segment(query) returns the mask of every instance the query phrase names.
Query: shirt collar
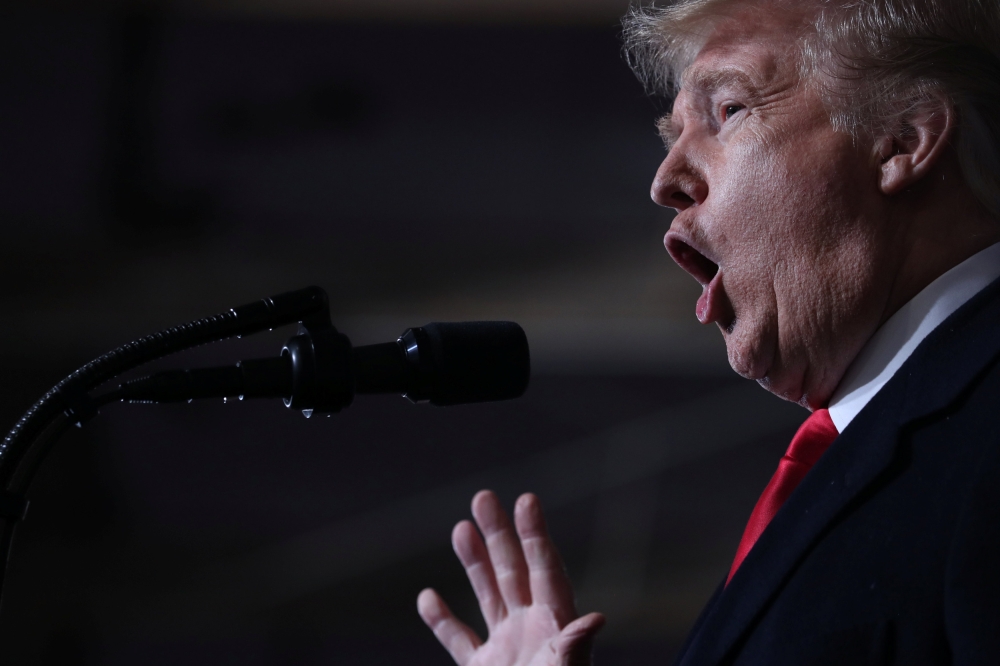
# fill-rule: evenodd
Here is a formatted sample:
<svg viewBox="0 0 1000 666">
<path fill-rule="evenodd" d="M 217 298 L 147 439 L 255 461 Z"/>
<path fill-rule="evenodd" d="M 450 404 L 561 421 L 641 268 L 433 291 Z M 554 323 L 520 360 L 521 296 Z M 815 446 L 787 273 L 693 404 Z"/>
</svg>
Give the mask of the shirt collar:
<svg viewBox="0 0 1000 666">
<path fill-rule="evenodd" d="M 839 432 L 843 432 L 847 426 L 896 372 L 928 334 L 976 294 L 1000 276 L 1000 242 L 977 253 L 938 277 L 890 317 L 874 334 L 851 364 L 833 395 L 828 408 L 831 417 Z"/>
</svg>

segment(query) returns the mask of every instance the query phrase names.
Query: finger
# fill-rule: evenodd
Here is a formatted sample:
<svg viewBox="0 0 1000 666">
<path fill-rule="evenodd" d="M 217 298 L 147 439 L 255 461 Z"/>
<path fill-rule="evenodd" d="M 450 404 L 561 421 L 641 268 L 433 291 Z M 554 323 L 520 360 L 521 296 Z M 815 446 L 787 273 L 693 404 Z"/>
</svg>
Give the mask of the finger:
<svg viewBox="0 0 1000 666">
<path fill-rule="evenodd" d="M 473 630 L 457 619 L 435 590 L 429 588 L 424 590 L 418 595 L 417 604 L 418 613 L 440 642 L 450 654 L 458 666 L 463 666 L 470 661 L 474 652 L 482 643 Z"/>
<path fill-rule="evenodd" d="M 590 665 L 593 640 L 597 633 L 605 625 L 605 617 L 599 613 L 591 613 L 569 623 L 560 633 L 553 643 L 553 648 L 557 656 L 557 663 L 561 666 L 581 666 Z"/>
<path fill-rule="evenodd" d="M 491 491 L 481 491 L 473 498 L 472 509 L 475 520 L 483 534 L 501 596 L 508 611 L 531 604 L 531 595 L 528 580 L 527 567 L 520 542 L 508 517 L 502 508 L 496 495 Z"/>
<path fill-rule="evenodd" d="M 529 584 L 533 603 L 548 605 L 555 614 L 559 626 L 563 626 L 576 616 L 572 587 L 561 558 L 548 532 L 540 502 L 534 494 L 529 493 L 521 496 L 515 506 L 515 523 L 529 571 Z"/>
<path fill-rule="evenodd" d="M 506 616 L 506 610 L 497 583 L 496 576 L 485 545 L 476 528 L 470 521 L 462 521 L 455 526 L 452 535 L 453 547 L 466 572 L 479 603 L 482 614 L 491 632 L 494 626 Z"/>
</svg>

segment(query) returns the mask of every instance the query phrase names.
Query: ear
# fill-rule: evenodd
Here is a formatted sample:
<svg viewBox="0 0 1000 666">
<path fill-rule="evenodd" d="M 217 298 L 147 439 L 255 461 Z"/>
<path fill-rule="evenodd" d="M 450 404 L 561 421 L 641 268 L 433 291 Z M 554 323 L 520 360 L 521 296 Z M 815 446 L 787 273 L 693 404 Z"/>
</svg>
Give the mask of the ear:
<svg viewBox="0 0 1000 666">
<path fill-rule="evenodd" d="M 880 188 L 885 195 L 894 195 L 913 185 L 929 172 L 936 164 L 948 146 L 955 127 L 956 112 L 950 101 L 942 97 L 935 97 L 904 115 L 895 131 L 882 137 L 876 144 L 876 151 L 880 164 Z"/>
</svg>

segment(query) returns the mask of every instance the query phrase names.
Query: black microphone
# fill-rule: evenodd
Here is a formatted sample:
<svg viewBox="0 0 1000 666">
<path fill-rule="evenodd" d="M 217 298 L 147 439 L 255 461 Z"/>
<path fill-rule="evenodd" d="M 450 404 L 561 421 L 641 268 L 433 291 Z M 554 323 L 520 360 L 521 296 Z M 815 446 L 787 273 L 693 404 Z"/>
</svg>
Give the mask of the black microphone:
<svg viewBox="0 0 1000 666">
<path fill-rule="evenodd" d="M 118 399 L 131 402 L 175 402 L 206 398 L 283 398 L 286 406 L 302 409 L 308 416 L 314 410 L 333 412 L 350 404 L 354 394 L 401 393 L 412 401 L 442 406 L 511 399 L 523 395 L 530 380 L 530 356 L 526 335 L 517 323 L 493 322 L 432 323 L 422 327 L 407 329 L 397 341 L 352 348 L 346 337 L 331 328 L 312 335 L 304 331 L 287 342 L 279 358 L 246 360 L 227 367 L 164 371 L 123 384 L 102 402 Z"/>
</svg>

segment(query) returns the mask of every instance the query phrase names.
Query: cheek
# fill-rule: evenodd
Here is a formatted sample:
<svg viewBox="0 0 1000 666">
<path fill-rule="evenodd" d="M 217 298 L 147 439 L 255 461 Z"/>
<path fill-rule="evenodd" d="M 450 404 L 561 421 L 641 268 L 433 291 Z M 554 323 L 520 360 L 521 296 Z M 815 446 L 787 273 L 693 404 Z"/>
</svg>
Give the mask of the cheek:
<svg viewBox="0 0 1000 666">
<path fill-rule="evenodd" d="M 874 260 L 879 245 L 874 226 L 848 188 L 820 177 L 798 184 L 796 197 L 786 199 L 782 228 L 770 236 L 775 258 L 772 280 L 775 313 L 781 325 L 778 331 L 778 349 L 782 364 L 789 369 L 811 367 L 815 373 L 827 367 L 845 345 L 853 347 L 858 321 L 867 317 L 873 302 L 878 266 Z"/>
<path fill-rule="evenodd" d="M 755 145 L 745 145 L 733 149 L 725 158 L 715 175 L 715 214 L 711 215 L 713 239 L 724 258 L 723 270 L 727 277 L 727 291 L 736 292 L 760 290 L 769 282 L 776 264 L 781 262 L 789 244 L 792 213 L 795 205 L 788 196 L 792 188 L 787 170 L 775 155 Z"/>
<path fill-rule="evenodd" d="M 849 316 L 862 306 L 874 273 L 871 230 L 865 222 L 863 196 L 855 174 L 845 176 L 845 153 L 820 145 L 807 150 L 768 149 L 760 144 L 735 148 L 727 157 L 724 168 L 717 171 L 718 216 L 712 216 L 716 224 L 714 234 L 727 261 L 723 267 L 726 289 L 737 317 L 737 324 L 727 338 L 731 362 L 737 370 L 757 371 L 762 363 L 773 363 L 778 374 L 802 365 L 812 355 L 825 353 L 835 335 L 849 333 Z"/>
<path fill-rule="evenodd" d="M 859 221 L 864 218 L 861 191 L 856 174 L 851 174 L 852 156 L 839 145 L 820 141 L 794 145 L 788 143 L 771 145 L 763 139 L 732 148 L 719 172 L 719 206 L 723 213 L 718 219 L 717 238 L 730 260 L 730 271 L 777 279 L 783 277 L 793 280 L 807 279 L 813 268 L 829 255 L 842 251 L 845 244 L 852 253 L 859 240 Z"/>
</svg>

